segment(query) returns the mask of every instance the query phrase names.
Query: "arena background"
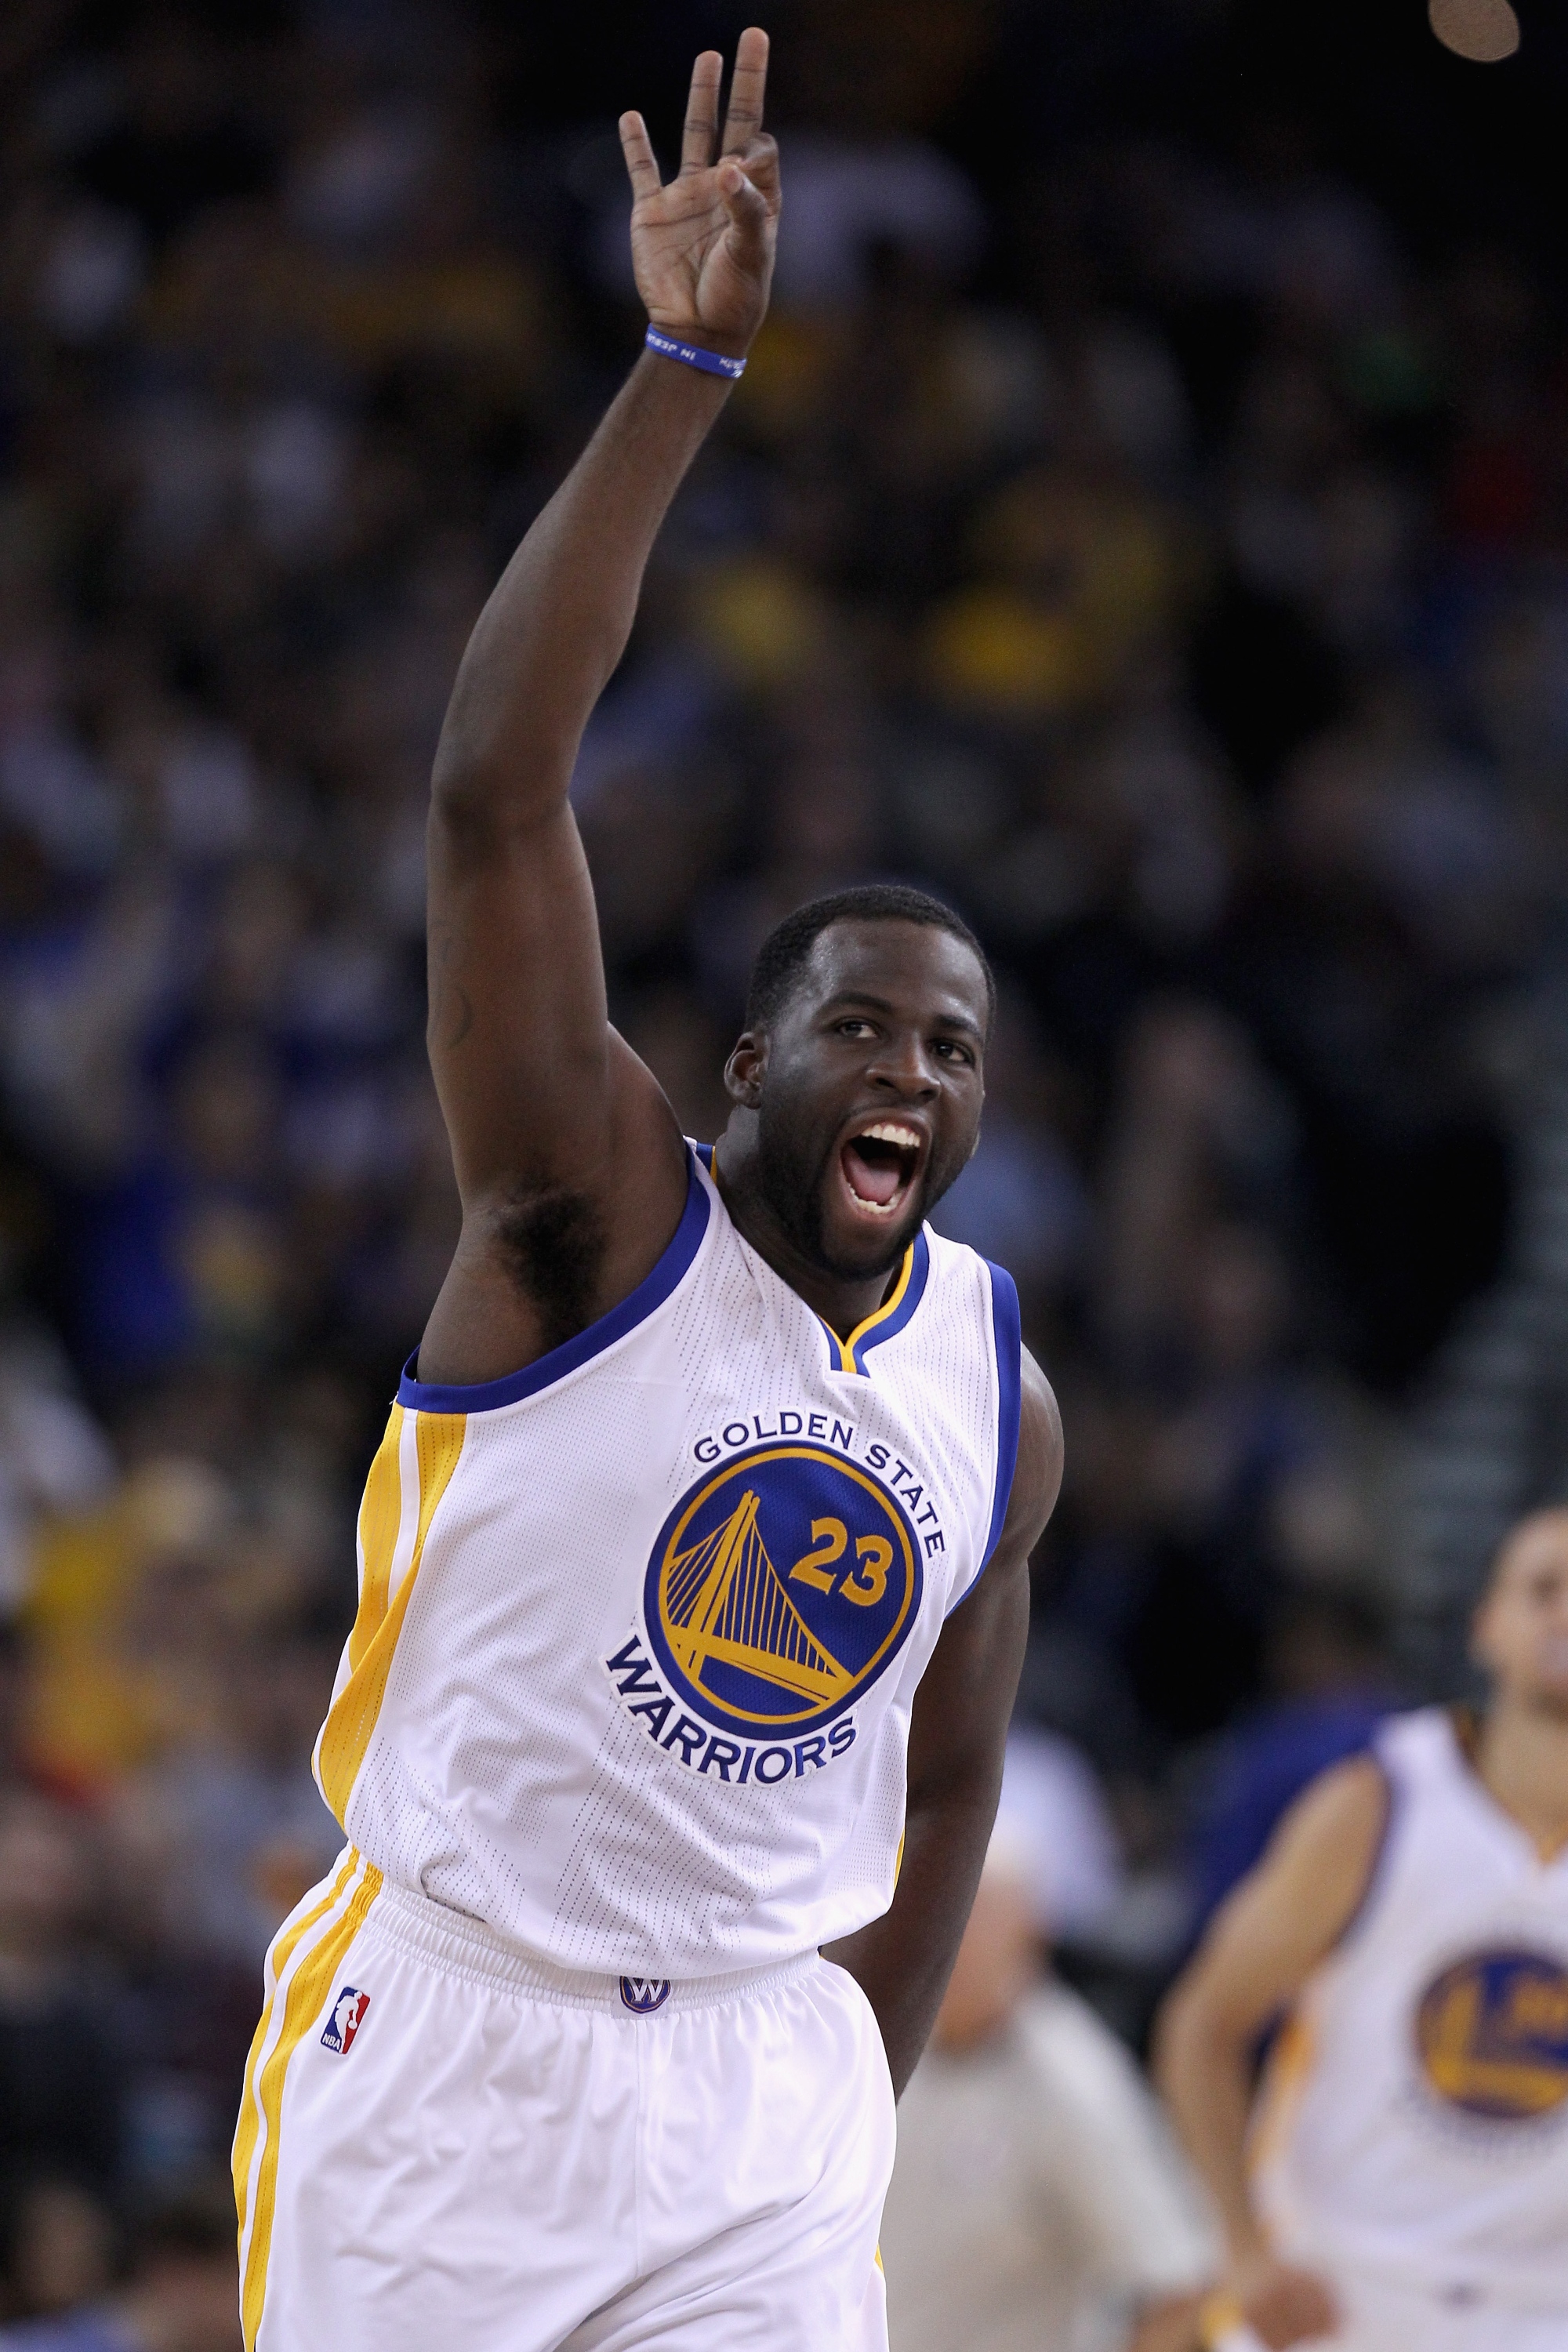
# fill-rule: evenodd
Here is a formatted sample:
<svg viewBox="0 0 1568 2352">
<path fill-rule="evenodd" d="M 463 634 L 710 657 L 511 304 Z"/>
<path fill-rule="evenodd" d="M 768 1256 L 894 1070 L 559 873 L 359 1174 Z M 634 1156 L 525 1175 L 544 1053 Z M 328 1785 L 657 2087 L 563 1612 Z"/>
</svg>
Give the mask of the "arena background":
<svg viewBox="0 0 1568 2352">
<path fill-rule="evenodd" d="M 1568 28 L 1536 0 L 1514 60 L 1468 66 L 1436 46 L 1418 0 L 1285 12 L 1267 0 L 780 0 L 771 16 L 786 205 L 773 314 L 659 545 L 630 653 L 588 734 L 574 793 L 596 880 L 616 1019 L 700 1137 L 723 1120 L 719 1075 L 755 941 L 797 899 L 863 877 L 909 877 L 949 896 L 985 937 L 1003 982 L 984 1144 L 937 1222 L 1012 1266 L 1068 1428 L 1066 1497 L 1038 1556 L 1023 1710 L 1082 1775 L 1062 1833 L 1061 1964 L 1134 2043 L 1197 1924 L 1306 1769 L 1357 1743 L 1389 1696 L 1461 1688 L 1466 1606 L 1490 1544 L 1521 1506 L 1563 1493 L 1568 1454 L 1568 392 L 1561 157 Z M 390 1392 L 446 1266 L 456 1202 L 421 1045 L 423 799 L 446 692 L 479 602 L 637 350 L 615 115 L 639 104 L 669 156 L 691 54 L 748 21 L 724 0 L 601 9 L 362 0 L 183 10 L 16 0 L 0 47 L 0 2064 L 26 2093 L 0 2103 L 0 2313 L 56 2308 L 94 2290 L 147 2205 L 223 2157 L 268 1930 L 334 1850 L 305 1761 L 353 1605 L 356 1496 Z"/>
</svg>

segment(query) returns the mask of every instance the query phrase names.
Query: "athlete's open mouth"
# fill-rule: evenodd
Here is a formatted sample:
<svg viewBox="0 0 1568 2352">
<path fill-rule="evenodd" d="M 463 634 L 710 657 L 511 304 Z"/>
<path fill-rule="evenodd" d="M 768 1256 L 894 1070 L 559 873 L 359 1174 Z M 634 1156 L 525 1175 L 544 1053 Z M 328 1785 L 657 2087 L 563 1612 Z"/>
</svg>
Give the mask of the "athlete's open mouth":
<svg viewBox="0 0 1568 2352">
<path fill-rule="evenodd" d="M 897 1122 L 878 1122 L 853 1136 L 841 1147 L 840 1166 L 854 1208 L 877 1218 L 895 1217 L 904 1203 L 920 1165 L 924 1139 L 917 1130 Z"/>
</svg>

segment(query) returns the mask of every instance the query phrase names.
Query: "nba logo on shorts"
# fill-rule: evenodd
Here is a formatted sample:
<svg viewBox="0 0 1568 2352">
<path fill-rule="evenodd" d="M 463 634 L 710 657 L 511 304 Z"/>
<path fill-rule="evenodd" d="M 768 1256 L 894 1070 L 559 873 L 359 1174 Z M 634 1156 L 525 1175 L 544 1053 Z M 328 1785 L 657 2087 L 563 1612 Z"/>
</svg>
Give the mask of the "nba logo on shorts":
<svg viewBox="0 0 1568 2352">
<path fill-rule="evenodd" d="M 648 2015 L 661 2008 L 669 1996 L 671 1987 L 668 1979 L 655 1979 L 623 1975 L 619 1980 L 620 1996 L 626 2008 L 636 2015 Z"/>
<path fill-rule="evenodd" d="M 340 1991 L 320 2038 L 322 2046 L 342 2055 L 350 2049 L 370 2005 L 370 1995 L 346 1985 Z"/>
</svg>

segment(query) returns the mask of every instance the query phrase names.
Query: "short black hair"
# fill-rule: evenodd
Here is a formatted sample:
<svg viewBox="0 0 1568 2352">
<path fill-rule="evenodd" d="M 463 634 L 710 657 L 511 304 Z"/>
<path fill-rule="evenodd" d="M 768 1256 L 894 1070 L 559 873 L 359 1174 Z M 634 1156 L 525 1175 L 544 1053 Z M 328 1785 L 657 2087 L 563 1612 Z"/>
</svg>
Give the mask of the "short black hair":
<svg viewBox="0 0 1568 2352">
<path fill-rule="evenodd" d="M 854 887 L 810 900 L 782 920 L 764 939 L 757 953 L 748 986 L 743 1022 L 746 1030 L 766 1028 L 787 1002 L 822 932 L 842 921 L 899 921 L 941 929 L 961 941 L 975 955 L 985 982 L 988 1030 L 995 1012 L 996 989 L 990 963 L 978 939 L 964 919 L 942 901 L 922 890 L 900 884 L 875 884 Z"/>
</svg>

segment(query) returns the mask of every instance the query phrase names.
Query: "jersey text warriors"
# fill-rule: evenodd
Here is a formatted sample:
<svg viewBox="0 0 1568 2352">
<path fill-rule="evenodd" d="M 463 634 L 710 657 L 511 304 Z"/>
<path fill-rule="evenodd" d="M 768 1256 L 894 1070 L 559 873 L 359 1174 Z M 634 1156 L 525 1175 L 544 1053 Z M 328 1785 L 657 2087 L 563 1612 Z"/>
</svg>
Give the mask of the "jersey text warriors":
<svg viewBox="0 0 1568 2352">
<path fill-rule="evenodd" d="M 417 1892 L 557 1965 L 663 1980 L 766 1966 L 847 1934 L 884 1911 L 891 1898 L 903 1822 L 905 1748 L 912 1696 L 947 1612 L 971 1589 L 1001 1530 L 1017 1445 L 1020 1361 L 1016 1297 L 1006 1275 L 926 1231 L 916 1236 L 883 1307 L 842 1342 L 737 1234 L 705 1166 L 694 1160 L 680 1229 L 641 1287 L 601 1322 L 512 1378 L 458 1389 L 404 1379 L 361 1510 L 361 1603 L 317 1753 L 318 1780 L 353 1846 L 389 1885 Z"/>
</svg>

